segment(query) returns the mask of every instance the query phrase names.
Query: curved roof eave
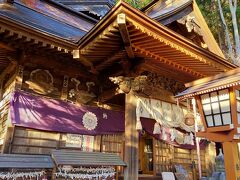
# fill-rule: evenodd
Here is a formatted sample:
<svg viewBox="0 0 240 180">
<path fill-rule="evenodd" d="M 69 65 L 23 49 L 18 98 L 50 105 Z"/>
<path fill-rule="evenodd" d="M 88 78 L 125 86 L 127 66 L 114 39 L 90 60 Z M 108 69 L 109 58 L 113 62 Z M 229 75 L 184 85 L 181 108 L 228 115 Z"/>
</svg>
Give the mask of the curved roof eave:
<svg viewBox="0 0 240 180">
<path fill-rule="evenodd" d="M 151 18 L 156 20 L 160 22 L 162 21 L 165 22 L 169 22 L 167 23 L 162 23 L 165 24 L 165 25 L 171 23 L 172 21 L 180 19 L 181 18 L 189 13 L 188 11 L 185 13 L 180 13 L 183 11 L 188 7 L 191 7 L 193 2 L 192 0 L 177 0 L 179 1 L 174 1 L 171 3 L 164 6 L 162 6 L 161 1 L 155 3 L 155 5 L 152 5 L 149 9 L 145 11 L 145 15 L 146 14 Z M 177 17 L 178 19 L 174 18 L 172 19 L 175 19 L 171 21 L 167 21 L 166 19 L 174 15 L 177 14 L 181 14 Z"/>
</svg>

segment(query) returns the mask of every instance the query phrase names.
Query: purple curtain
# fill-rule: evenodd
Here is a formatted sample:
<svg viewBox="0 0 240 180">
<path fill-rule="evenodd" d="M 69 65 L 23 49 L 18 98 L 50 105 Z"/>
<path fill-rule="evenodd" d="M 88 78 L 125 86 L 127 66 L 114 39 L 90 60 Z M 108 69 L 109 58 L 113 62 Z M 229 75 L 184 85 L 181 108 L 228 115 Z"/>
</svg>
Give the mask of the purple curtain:
<svg viewBox="0 0 240 180">
<path fill-rule="evenodd" d="M 91 135 L 111 134 L 116 133 L 120 133 L 124 132 L 125 128 L 124 117 L 124 112 L 118 111 L 108 110 L 96 107 L 82 106 L 73 105 L 73 104 L 59 100 L 52 99 L 40 96 L 33 95 L 23 92 L 16 91 L 13 95 L 10 104 L 10 115 L 12 123 L 19 126 L 41 130 L 58 132 Z M 98 122 L 97 127 L 93 130 L 89 130 L 85 128 L 82 121 L 82 116 L 87 112 L 91 112 L 95 114 L 97 118 Z"/>
<path fill-rule="evenodd" d="M 14 92 L 10 102 L 10 115 L 12 123 L 18 126 L 46 131 L 50 131 L 76 134 L 95 135 L 123 133 L 125 130 L 124 111 L 119 111 L 107 110 L 102 108 L 86 106 L 79 106 L 66 102 L 59 100 L 52 99 L 40 96 L 33 95 L 25 92 Z M 82 120 L 83 116 L 86 112 L 91 112 L 95 114 L 98 120 L 98 124 L 94 130 L 89 130 L 84 127 Z M 155 122 L 153 119 L 141 118 L 142 125 L 144 130 L 149 134 L 157 139 L 162 140 L 162 135 L 157 135 L 153 134 L 153 131 Z M 188 145 L 180 145 L 175 142 L 171 142 L 169 132 L 167 132 L 168 136 L 165 142 L 181 148 L 192 149 L 196 146 Z M 200 148 L 205 148 L 207 141 L 200 141 Z"/>
</svg>

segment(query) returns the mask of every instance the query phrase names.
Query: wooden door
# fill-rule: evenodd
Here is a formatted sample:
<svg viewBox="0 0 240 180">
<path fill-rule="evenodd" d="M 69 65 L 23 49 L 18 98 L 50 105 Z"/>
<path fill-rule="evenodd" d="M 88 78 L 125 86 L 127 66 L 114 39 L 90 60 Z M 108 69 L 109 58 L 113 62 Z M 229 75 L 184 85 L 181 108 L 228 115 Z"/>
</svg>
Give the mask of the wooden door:
<svg viewBox="0 0 240 180">
<path fill-rule="evenodd" d="M 139 173 L 142 174 L 153 174 L 154 165 L 153 147 L 153 138 L 150 136 L 146 135 L 140 138 L 139 147 Z"/>
</svg>

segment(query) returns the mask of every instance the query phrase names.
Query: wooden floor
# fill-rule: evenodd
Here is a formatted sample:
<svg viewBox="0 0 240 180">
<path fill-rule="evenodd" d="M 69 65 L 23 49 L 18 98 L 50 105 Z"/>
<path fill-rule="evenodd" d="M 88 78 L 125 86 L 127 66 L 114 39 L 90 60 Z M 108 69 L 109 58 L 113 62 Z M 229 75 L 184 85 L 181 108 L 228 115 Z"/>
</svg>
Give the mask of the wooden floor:
<svg viewBox="0 0 240 180">
<path fill-rule="evenodd" d="M 155 176 L 149 175 L 139 174 L 139 178 L 137 179 L 142 180 L 162 180 L 161 176 Z M 119 177 L 119 180 L 123 180 L 123 177 Z"/>
<path fill-rule="evenodd" d="M 138 176 L 140 177 L 137 179 L 142 180 L 161 180 L 163 179 L 159 176 L 145 175 L 143 174 Z"/>
</svg>

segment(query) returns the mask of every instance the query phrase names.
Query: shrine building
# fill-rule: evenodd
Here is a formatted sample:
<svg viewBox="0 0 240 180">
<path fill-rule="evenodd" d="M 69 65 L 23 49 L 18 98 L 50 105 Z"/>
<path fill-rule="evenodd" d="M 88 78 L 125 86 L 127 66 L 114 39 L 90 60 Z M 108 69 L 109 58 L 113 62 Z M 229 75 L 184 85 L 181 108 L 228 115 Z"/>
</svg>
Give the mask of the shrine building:
<svg viewBox="0 0 240 180">
<path fill-rule="evenodd" d="M 122 0 L 115 4 L 112 0 L 78 0 L 74 1 L 56 0 L 0 0 L 0 128 L 0 152 L 8 156 L 15 155 L 20 158 L 25 155 L 33 161 L 39 158 L 39 162 L 44 160 L 45 156 L 54 161 L 44 167 L 36 166 L 36 169 L 54 168 L 46 171 L 48 178 L 54 175 L 56 179 L 67 179 L 63 171 L 69 172 L 74 179 L 91 178 L 86 174 L 72 173 L 71 168 L 80 168 L 80 172 L 88 170 L 82 168 L 98 167 L 97 171 L 104 171 L 108 179 L 123 179 L 127 180 L 148 179 L 159 179 L 163 172 L 171 172 L 189 179 L 196 179 L 200 176 L 208 176 L 212 174 L 216 152 L 215 143 L 202 138 L 197 146 L 195 139 L 195 128 L 194 123 L 198 121 L 193 115 L 191 101 L 177 102 L 173 97 L 187 88 L 183 84 L 234 69 L 238 67 L 226 60 L 209 29 L 194 0 L 155 0 L 140 10 L 134 8 Z M 95 177 L 92 171 L 91 177 Z"/>
</svg>

